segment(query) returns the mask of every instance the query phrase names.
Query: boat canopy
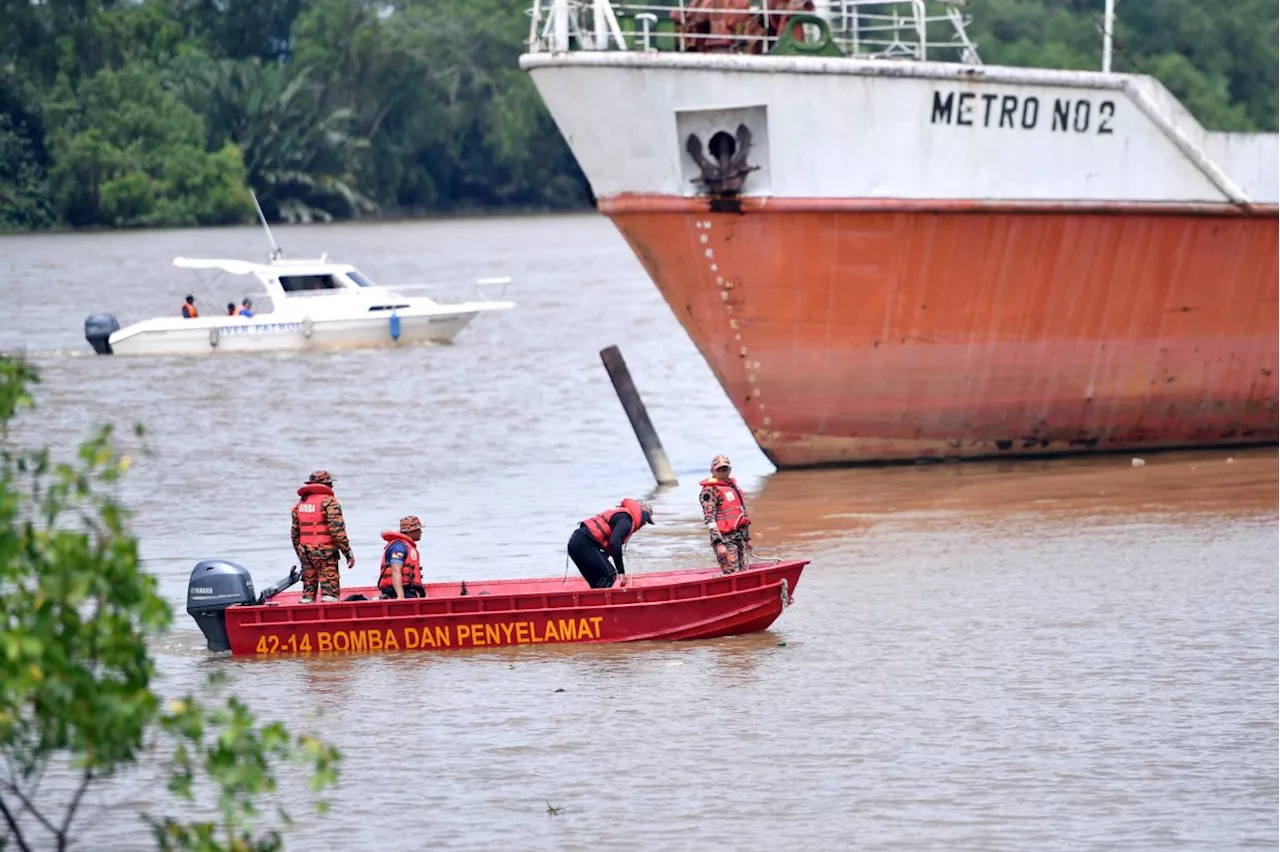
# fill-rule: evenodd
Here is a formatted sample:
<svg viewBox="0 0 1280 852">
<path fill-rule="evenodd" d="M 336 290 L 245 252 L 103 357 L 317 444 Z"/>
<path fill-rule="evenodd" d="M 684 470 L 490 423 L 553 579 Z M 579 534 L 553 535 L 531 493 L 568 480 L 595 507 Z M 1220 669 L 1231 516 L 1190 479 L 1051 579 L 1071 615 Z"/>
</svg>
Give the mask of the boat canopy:
<svg viewBox="0 0 1280 852">
<path fill-rule="evenodd" d="M 247 261 L 228 259 L 198 259 L 178 257 L 174 259 L 175 267 L 193 269 L 216 269 L 236 275 L 244 275 L 256 273 L 260 269 L 267 268 L 263 265 Z"/>
<path fill-rule="evenodd" d="M 331 290 L 348 290 L 379 286 L 350 264 L 339 264 L 329 261 L 327 255 L 317 259 L 278 259 L 268 264 L 233 259 L 176 257 L 173 264 L 179 268 L 198 269 L 215 269 L 234 275 L 254 275 L 265 283 L 277 281 L 284 293 Z"/>
</svg>

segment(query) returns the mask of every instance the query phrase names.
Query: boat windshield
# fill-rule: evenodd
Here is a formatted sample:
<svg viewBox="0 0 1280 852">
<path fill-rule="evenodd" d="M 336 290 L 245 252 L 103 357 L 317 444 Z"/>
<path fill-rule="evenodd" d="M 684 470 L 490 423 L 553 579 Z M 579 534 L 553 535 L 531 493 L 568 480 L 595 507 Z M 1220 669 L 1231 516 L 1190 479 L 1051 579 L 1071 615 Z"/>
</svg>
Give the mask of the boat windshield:
<svg viewBox="0 0 1280 852">
<path fill-rule="evenodd" d="M 292 293 L 306 291 L 337 291 L 343 289 L 341 284 L 330 274 L 298 274 L 294 275 L 279 275 L 279 281 L 285 292 Z"/>
<path fill-rule="evenodd" d="M 357 270 L 352 269 L 346 273 L 348 278 L 361 287 L 372 287 L 377 285 Z"/>
</svg>

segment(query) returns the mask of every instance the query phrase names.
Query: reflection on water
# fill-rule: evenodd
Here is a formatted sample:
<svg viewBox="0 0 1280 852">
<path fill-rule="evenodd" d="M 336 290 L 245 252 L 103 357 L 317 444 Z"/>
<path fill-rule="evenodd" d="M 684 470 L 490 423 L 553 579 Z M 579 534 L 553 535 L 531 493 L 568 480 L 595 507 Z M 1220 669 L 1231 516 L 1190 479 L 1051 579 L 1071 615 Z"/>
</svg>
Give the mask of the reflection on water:
<svg viewBox="0 0 1280 852">
<path fill-rule="evenodd" d="M 790 544 L 797 539 L 857 534 L 892 519 L 909 517 L 913 525 L 935 516 L 942 525 L 952 523 L 956 512 L 965 513 L 967 523 L 1001 525 L 1021 515 L 1073 516 L 1173 512 L 1251 514 L 1274 512 L 1277 504 L 1277 455 L 1273 449 L 1238 449 L 1227 451 L 1160 453 L 1143 458 L 1141 466 L 1133 467 L 1131 455 L 1120 455 L 1019 462 L 980 462 L 894 467 L 777 472 L 762 478 L 756 493 L 749 495 L 757 520 L 752 525 L 758 536 L 772 544 Z"/>
<path fill-rule="evenodd" d="M 170 266 L 173 255 L 259 258 L 263 240 L 254 228 L 0 238 L 10 310 L 0 316 L 0 345 L 25 344 L 45 371 L 38 412 L 19 423 L 14 435 L 68 451 L 94 421 L 145 422 L 151 449 L 124 486 L 147 565 L 180 613 L 174 633 L 156 644 L 165 692 L 179 694 L 220 669 L 256 710 L 334 739 L 345 758 L 332 816 L 299 821 L 287 848 L 743 849 L 1231 849 L 1277 845 L 1277 453 L 1273 450 L 1151 455 L 1137 468 L 1128 457 L 773 473 L 690 343 L 611 226 L 593 215 L 281 229 L 276 238 L 296 256 L 329 251 L 379 280 L 457 280 L 509 273 L 516 309 L 478 320 L 450 346 L 326 354 L 141 360 L 88 357 L 80 326 L 84 314 L 110 309 L 124 321 L 171 312 L 192 285 Z M 663 570 L 712 560 L 697 504 L 698 480 L 718 452 L 729 453 L 748 496 L 761 553 L 812 559 L 790 607 L 767 633 L 696 643 L 532 647 L 245 661 L 211 656 L 182 608 L 188 571 L 198 559 L 224 555 L 250 566 L 260 587 L 289 570 L 288 511 L 311 468 L 334 471 L 358 558 L 344 584 L 373 583 L 383 531 L 408 511 L 424 518 L 424 567 L 433 581 L 562 575 L 566 540 L 577 522 L 626 495 L 651 496 L 658 524 L 632 539 L 629 571 Z M 94 798 L 83 826 L 87 849 L 148 849 L 135 812 L 166 801 L 154 766 L 143 766 Z M 620 344 L 681 481 L 656 490 L 597 353 Z M 241 295 L 215 287 L 196 294 L 212 305 Z M 302 795 L 302 778 L 284 777 L 284 796 Z"/>
</svg>

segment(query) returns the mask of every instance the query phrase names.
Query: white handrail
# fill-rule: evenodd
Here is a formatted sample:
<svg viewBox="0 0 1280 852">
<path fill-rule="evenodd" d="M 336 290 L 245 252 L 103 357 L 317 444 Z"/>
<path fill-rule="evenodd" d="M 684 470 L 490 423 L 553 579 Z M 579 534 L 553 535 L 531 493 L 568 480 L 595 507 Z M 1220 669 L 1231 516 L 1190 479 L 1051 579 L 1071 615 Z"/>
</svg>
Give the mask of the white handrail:
<svg viewBox="0 0 1280 852">
<path fill-rule="evenodd" d="M 749 10 L 696 6 L 682 0 L 673 3 L 606 0 L 534 0 L 529 11 L 530 19 L 529 52 L 606 51 L 655 50 L 655 38 L 664 36 L 675 52 L 699 52 L 704 49 L 759 54 L 771 52 L 784 35 L 777 28 L 787 18 L 804 15 L 824 21 L 832 42 L 851 57 L 928 59 L 930 50 L 956 51 L 959 63 L 981 64 L 965 29 L 968 22 L 952 0 L 936 0 L 945 6 L 945 13 L 929 16 L 926 0 L 814 0 L 812 11 L 791 10 L 776 0 L 764 0 Z M 932 23 L 947 23 L 953 33 L 948 41 L 929 42 L 928 30 Z M 674 31 L 663 33 L 655 31 L 663 21 L 675 21 Z M 717 32 L 701 32 L 701 26 L 714 22 L 720 24 Z M 624 33 L 623 19 L 631 24 Z"/>
</svg>

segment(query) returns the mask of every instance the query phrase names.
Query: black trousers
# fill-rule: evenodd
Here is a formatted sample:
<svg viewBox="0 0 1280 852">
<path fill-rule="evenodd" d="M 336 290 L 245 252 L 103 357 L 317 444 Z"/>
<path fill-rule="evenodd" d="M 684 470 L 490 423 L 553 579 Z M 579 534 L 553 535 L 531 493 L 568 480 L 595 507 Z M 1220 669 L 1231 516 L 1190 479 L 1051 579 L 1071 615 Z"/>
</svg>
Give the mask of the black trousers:
<svg viewBox="0 0 1280 852">
<path fill-rule="evenodd" d="M 404 595 L 406 599 L 415 598 L 426 598 L 424 586 L 415 584 L 408 584 L 403 586 Z M 395 593 L 394 586 L 390 586 L 381 587 L 381 597 L 384 599 L 395 599 Z"/>
<path fill-rule="evenodd" d="M 608 588 L 613 586 L 617 577 L 617 571 L 600 546 L 581 525 L 572 533 L 568 543 L 568 555 L 591 588 Z"/>
</svg>

